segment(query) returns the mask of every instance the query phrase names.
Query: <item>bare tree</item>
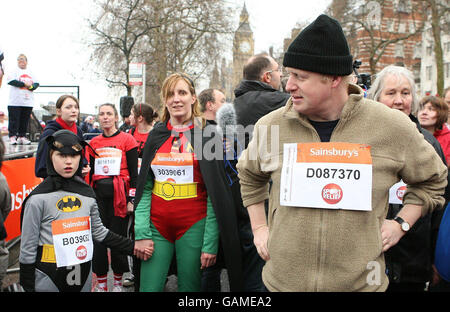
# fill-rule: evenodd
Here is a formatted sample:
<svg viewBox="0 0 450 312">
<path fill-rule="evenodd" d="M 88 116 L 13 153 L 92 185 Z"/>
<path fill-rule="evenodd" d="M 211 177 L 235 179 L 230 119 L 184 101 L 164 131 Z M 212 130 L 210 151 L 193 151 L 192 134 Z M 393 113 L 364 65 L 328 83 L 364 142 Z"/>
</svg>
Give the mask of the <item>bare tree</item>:
<svg viewBox="0 0 450 312">
<path fill-rule="evenodd" d="M 146 50 L 147 70 L 147 83 L 150 92 L 149 97 L 153 103 L 158 103 L 158 97 L 163 81 L 171 72 L 185 72 L 191 75 L 194 81 L 201 77 L 205 77 L 212 69 L 215 60 L 222 58 L 224 47 L 223 40 L 232 33 L 231 27 L 232 12 L 226 9 L 223 0 L 147 0 L 148 5 L 152 7 L 152 19 L 162 26 L 149 32 Z"/>
<path fill-rule="evenodd" d="M 231 33 L 231 22 L 232 12 L 226 9 L 223 0 L 96 0 L 99 10 L 98 19 L 88 21 L 90 26 L 97 38 L 89 45 L 95 49 L 91 59 L 103 70 L 102 74 L 111 86 L 122 86 L 127 88 L 127 94 L 131 96 L 131 88 L 129 84 L 129 63 L 138 61 L 146 63 L 146 90 L 148 102 L 159 107 L 159 92 L 165 78 L 172 72 L 185 72 L 193 76 L 194 80 L 207 74 L 217 58 L 222 54 L 221 43 L 221 36 L 225 36 Z"/>
<path fill-rule="evenodd" d="M 417 1 L 367 0 L 333 0 L 328 9 L 329 13 L 340 21 L 345 31 L 354 55 L 357 55 L 364 51 L 368 54 L 369 70 L 372 75 L 377 72 L 377 65 L 385 54 L 387 50 L 397 43 L 401 43 L 413 37 L 420 36 L 424 26 Z M 400 29 L 400 25 L 404 25 L 405 29 Z"/>
<path fill-rule="evenodd" d="M 137 57 L 141 52 L 139 49 L 145 36 L 151 29 L 159 27 L 150 21 L 143 0 L 95 0 L 100 13 L 97 19 L 88 21 L 91 29 L 95 35 L 95 40 L 89 45 L 94 48 L 91 59 L 97 66 L 103 70 L 102 75 L 111 86 L 124 86 L 127 90 L 127 95 L 131 96 L 131 86 L 129 86 L 129 66 L 133 59 Z"/>
<path fill-rule="evenodd" d="M 435 61 L 437 70 L 437 93 L 443 96 L 444 84 L 444 61 L 442 43 L 441 36 L 442 32 L 450 33 L 450 8 L 448 0 L 428 0 L 426 1 L 421 1 L 422 7 L 423 7 L 422 12 L 429 12 L 428 17 L 431 27 L 434 44 Z"/>
</svg>

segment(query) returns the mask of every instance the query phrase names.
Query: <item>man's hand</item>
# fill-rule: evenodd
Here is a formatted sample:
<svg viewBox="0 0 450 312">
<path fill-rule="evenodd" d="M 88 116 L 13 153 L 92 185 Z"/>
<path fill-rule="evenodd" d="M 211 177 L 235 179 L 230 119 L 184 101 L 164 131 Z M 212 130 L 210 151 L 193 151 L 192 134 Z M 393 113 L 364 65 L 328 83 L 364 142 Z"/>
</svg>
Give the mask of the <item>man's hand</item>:
<svg viewBox="0 0 450 312">
<path fill-rule="evenodd" d="M 390 248 L 397 244 L 400 239 L 405 235 L 405 232 L 403 232 L 399 223 L 393 220 L 386 219 L 383 223 L 382 227 L 381 228 L 381 235 L 383 252 L 385 252 Z"/>
<path fill-rule="evenodd" d="M 268 241 L 269 234 L 269 230 L 267 225 L 263 225 L 256 227 L 253 231 L 254 239 L 254 243 L 258 253 L 260 256 L 264 261 L 268 261 L 270 258 L 267 245 Z"/>
</svg>

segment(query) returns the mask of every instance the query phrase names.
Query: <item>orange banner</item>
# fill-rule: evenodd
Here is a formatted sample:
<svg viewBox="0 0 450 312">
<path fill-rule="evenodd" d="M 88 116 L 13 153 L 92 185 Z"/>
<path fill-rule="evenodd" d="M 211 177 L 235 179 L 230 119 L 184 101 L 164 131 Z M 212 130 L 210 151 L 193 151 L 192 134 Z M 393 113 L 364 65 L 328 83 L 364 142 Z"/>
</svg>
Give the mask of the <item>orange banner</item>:
<svg viewBox="0 0 450 312">
<path fill-rule="evenodd" d="M 10 189 L 12 202 L 11 205 L 11 210 L 5 222 L 6 231 L 8 235 L 5 241 L 8 241 L 19 236 L 20 236 L 20 215 L 23 201 L 31 192 L 43 179 L 36 177 L 34 173 L 35 161 L 35 157 L 30 158 L 25 158 L 21 159 L 4 161 L 2 166 L 1 171 L 5 176 Z"/>
<path fill-rule="evenodd" d="M 327 143 L 298 143 L 297 150 L 297 162 L 321 163 L 342 163 L 365 164 L 372 164 L 372 160 L 370 152 L 370 146 L 364 144 L 333 142 Z"/>
</svg>

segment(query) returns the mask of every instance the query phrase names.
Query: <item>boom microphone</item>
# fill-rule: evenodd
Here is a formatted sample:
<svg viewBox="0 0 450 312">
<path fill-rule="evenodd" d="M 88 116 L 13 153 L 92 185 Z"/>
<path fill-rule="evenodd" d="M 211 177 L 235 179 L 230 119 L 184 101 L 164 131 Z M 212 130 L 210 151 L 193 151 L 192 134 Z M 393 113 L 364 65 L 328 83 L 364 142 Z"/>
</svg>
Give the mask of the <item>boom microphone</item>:
<svg viewBox="0 0 450 312">
<path fill-rule="evenodd" d="M 219 109 L 216 114 L 216 120 L 218 125 L 217 130 L 223 134 L 229 136 L 234 136 L 234 135 L 236 131 L 236 127 L 237 119 L 235 110 L 233 104 L 229 103 L 224 103 Z"/>
</svg>

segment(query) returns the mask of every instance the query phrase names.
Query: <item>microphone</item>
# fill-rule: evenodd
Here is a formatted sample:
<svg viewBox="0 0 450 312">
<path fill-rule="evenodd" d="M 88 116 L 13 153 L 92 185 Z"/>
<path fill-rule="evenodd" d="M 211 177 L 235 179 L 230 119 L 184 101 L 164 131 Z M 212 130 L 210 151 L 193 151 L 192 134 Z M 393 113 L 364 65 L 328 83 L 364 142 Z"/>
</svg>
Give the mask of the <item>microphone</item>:
<svg viewBox="0 0 450 312">
<path fill-rule="evenodd" d="M 216 114 L 217 128 L 218 131 L 223 134 L 229 136 L 234 136 L 236 132 L 236 127 L 237 119 L 235 110 L 233 104 L 229 103 L 224 103 L 219 109 Z"/>
</svg>

